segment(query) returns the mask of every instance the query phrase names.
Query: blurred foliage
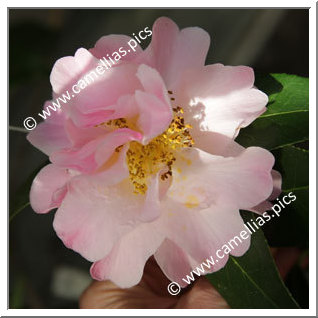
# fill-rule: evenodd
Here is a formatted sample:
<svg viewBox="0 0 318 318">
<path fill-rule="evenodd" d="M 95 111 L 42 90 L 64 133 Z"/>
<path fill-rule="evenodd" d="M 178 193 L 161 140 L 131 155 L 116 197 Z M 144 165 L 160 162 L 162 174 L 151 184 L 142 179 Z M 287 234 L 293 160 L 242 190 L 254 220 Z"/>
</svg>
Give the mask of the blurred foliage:
<svg viewBox="0 0 318 318">
<path fill-rule="evenodd" d="M 9 29 L 9 35 L 10 39 L 9 46 L 10 53 L 9 64 L 9 82 L 11 90 L 16 85 L 23 83 L 27 80 L 32 80 L 38 78 L 45 77 L 47 78 L 50 73 L 53 61 L 51 52 L 54 48 L 59 35 L 58 31 L 37 23 L 28 23 L 30 22 L 14 25 Z M 30 41 L 30 34 L 32 34 L 32 41 Z"/>
<path fill-rule="evenodd" d="M 29 194 L 30 190 L 33 180 L 37 174 L 43 167 L 49 163 L 48 159 L 47 161 L 42 164 L 37 168 L 33 171 L 33 172 L 27 179 L 17 192 L 15 196 L 14 200 L 11 201 L 9 207 L 9 221 L 11 222 L 15 216 L 19 213 L 30 204 L 29 199 Z"/>
</svg>

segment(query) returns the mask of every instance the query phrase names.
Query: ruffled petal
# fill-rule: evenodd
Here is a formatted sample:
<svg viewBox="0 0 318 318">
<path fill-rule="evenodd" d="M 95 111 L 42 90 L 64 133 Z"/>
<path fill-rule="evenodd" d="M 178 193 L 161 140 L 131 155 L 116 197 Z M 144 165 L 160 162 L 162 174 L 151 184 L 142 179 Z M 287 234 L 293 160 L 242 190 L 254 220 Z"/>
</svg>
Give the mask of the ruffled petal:
<svg viewBox="0 0 318 318">
<path fill-rule="evenodd" d="M 225 66 L 221 64 L 215 64 L 200 68 L 188 70 L 183 76 L 176 92 L 176 102 L 185 108 L 185 120 L 193 126 L 192 134 L 195 139 L 200 139 L 201 133 L 207 131 L 222 134 L 233 139 L 238 135 L 240 129 L 247 126 L 264 112 L 266 111 L 266 105 L 268 101 L 267 95 L 253 87 L 254 81 L 254 74 L 251 68 L 243 66 Z"/>
<path fill-rule="evenodd" d="M 91 268 L 91 274 L 94 279 L 101 280 L 110 280 L 120 287 L 123 288 L 128 288 L 139 283 L 143 274 L 143 270 L 146 262 L 150 256 L 154 254 L 162 242 L 164 238 L 163 236 L 154 225 L 148 224 L 140 224 L 135 230 L 130 232 L 119 241 L 107 257 L 93 264 Z"/>
<path fill-rule="evenodd" d="M 212 132 L 202 132 L 200 138 L 201 139 L 196 140 L 196 147 L 204 151 L 209 153 L 226 157 L 237 157 L 245 151 L 245 148 L 237 143 L 227 136 Z M 273 188 L 272 192 L 268 198 L 256 206 L 249 209 L 251 211 L 260 214 L 271 209 L 272 205 L 270 201 L 277 198 L 281 192 L 282 178 L 279 172 L 275 170 L 271 170 L 271 174 L 273 182 Z"/>
<path fill-rule="evenodd" d="M 111 157 L 117 147 L 123 145 L 128 142 L 134 140 L 142 140 L 142 134 L 127 128 L 113 130 L 99 138 L 93 139 L 79 148 L 74 148 L 62 150 L 54 153 L 50 156 L 50 160 L 61 167 L 70 168 L 86 173 L 91 173 L 97 169 Z"/>
<path fill-rule="evenodd" d="M 278 171 L 274 170 L 273 169 L 271 173 L 273 180 L 273 190 L 270 196 L 266 200 L 254 207 L 250 209 L 249 210 L 256 213 L 261 214 L 271 209 L 273 205 L 271 201 L 275 200 L 280 194 L 281 193 L 282 179 L 281 175 Z"/>
<path fill-rule="evenodd" d="M 231 138 L 222 134 L 214 132 L 208 131 L 200 131 L 199 136 L 194 137 L 195 141 L 195 147 L 199 149 L 214 155 L 226 157 L 235 157 L 242 153 L 246 149 Z M 192 130 L 191 133 L 192 136 Z"/>
<path fill-rule="evenodd" d="M 200 267 L 204 261 L 208 265 L 207 259 L 211 259 L 212 255 L 215 264 L 210 264 L 210 267 L 204 267 L 205 273 L 214 272 L 225 266 L 230 254 L 237 256 L 241 256 L 248 250 L 250 243 L 250 238 L 247 234 L 245 239 L 235 238 L 240 235 L 241 231 L 246 231 L 243 221 L 238 210 L 228 207 L 220 205 L 214 205 L 207 209 L 196 211 L 175 201 L 167 200 L 164 207 L 166 212 L 163 219 L 161 226 L 165 229 L 167 237 L 183 250 L 189 256 L 190 267 L 195 270 L 198 265 Z M 230 241 L 233 248 L 227 249 L 225 247 Z M 230 240 L 234 239 L 238 244 Z"/>
<path fill-rule="evenodd" d="M 168 239 L 166 239 L 161 245 L 158 249 L 154 255 L 157 262 L 159 266 L 163 272 L 170 280 L 178 283 L 182 287 L 186 287 L 188 284 L 181 279 L 187 276 L 192 270 L 191 265 L 190 267 L 189 259 L 185 252 L 175 244 L 175 243 Z"/>
<path fill-rule="evenodd" d="M 35 212 L 40 213 L 46 213 L 55 208 L 59 207 L 66 193 L 66 189 L 65 184 L 70 180 L 71 176 L 67 170 L 52 164 L 50 164 L 41 169 L 41 170 L 33 181 L 30 192 L 30 202 L 32 207 Z"/>
<path fill-rule="evenodd" d="M 229 205 L 239 209 L 248 209 L 260 203 L 269 197 L 273 189 L 273 182 L 271 174 L 271 170 L 274 163 L 274 158 L 270 152 L 261 148 L 254 147 L 250 147 L 237 157 L 230 157 L 226 158 L 212 155 L 194 148 L 184 150 L 173 166 L 173 182 L 167 194 L 170 197 L 194 209 L 207 208 L 212 205 Z"/>
<path fill-rule="evenodd" d="M 142 65 L 138 68 L 137 75 L 145 91 L 136 91 L 135 96 L 138 107 L 139 113 L 138 123 L 137 124 L 144 133 L 143 143 L 145 144 L 152 139 L 166 130 L 172 121 L 172 109 L 167 94 L 167 90 L 158 72 L 155 70 L 145 65 Z"/>
<path fill-rule="evenodd" d="M 105 71 L 102 75 L 91 75 L 90 84 L 83 88 L 83 91 L 74 96 L 68 104 L 67 110 L 69 115 L 77 126 L 82 127 L 88 127 L 97 125 L 110 119 L 116 110 L 114 107 L 121 96 L 134 94 L 137 89 L 143 88 L 136 77 L 137 65 L 133 64 L 122 64 Z M 83 75 L 84 79 L 89 73 Z"/>
<path fill-rule="evenodd" d="M 79 80 L 82 75 L 91 69 L 97 66 L 98 60 L 87 50 L 83 48 L 79 48 L 76 52 L 74 56 L 70 56 L 64 57 L 56 61 L 51 72 L 50 79 L 54 94 L 61 94 L 65 92 L 71 85 L 75 84 L 77 80 Z"/>
<path fill-rule="evenodd" d="M 142 49 L 136 41 L 130 37 L 125 35 L 117 35 L 113 34 L 111 35 L 103 36 L 97 41 L 94 47 L 90 51 L 96 58 L 101 59 L 106 58 L 109 62 L 112 66 L 112 64 L 109 60 L 110 56 L 114 61 L 118 63 L 115 59 L 116 54 L 112 53 L 119 52 L 121 57 L 119 61 L 133 61 L 138 54 L 142 53 Z M 127 44 L 132 40 L 136 43 L 136 48 L 134 44 L 134 50 Z M 118 51 L 121 49 L 122 52 Z"/>
<path fill-rule="evenodd" d="M 151 66 L 155 67 L 160 73 L 169 89 L 174 89 L 175 85 L 181 77 L 184 70 L 193 67 L 199 67 L 204 65 L 205 60 L 210 43 L 210 38 L 207 32 L 200 28 L 194 27 L 186 28 L 180 31 L 177 25 L 170 19 L 166 17 L 161 17 L 155 21 L 153 27 L 152 40 L 145 52 L 151 62 Z"/>
<path fill-rule="evenodd" d="M 146 209 L 156 209 L 155 202 L 158 201 L 159 192 L 157 187 L 153 187 L 153 191 L 157 191 L 157 200 L 156 197 L 156 192 L 148 191 L 146 196 L 139 196 L 133 193 L 134 189 L 128 178 L 128 171 L 125 158 L 128 146 L 125 146 L 118 155 L 119 157 L 111 167 L 106 166 L 104 171 L 95 175 L 85 176 L 81 176 L 73 179 L 69 184 L 67 193 L 60 207 L 56 213 L 53 225 L 56 232 L 66 246 L 74 250 L 90 261 L 96 261 L 100 260 L 110 253 L 112 249 L 119 239 L 133 230 L 139 225 L 149 220 L 145 216 L 153 216 L 151 210 L 147 214 Z"/>
<path fill-rule="evenodd" d="M 51 116 L 41 123 L 33 130 L 27 135 L 27 139 L 33 146 L 37 148 L 44 153 L 49 156 L 56 151 L 70 146 L 71 143 L 65 131 L 64 124 L 65 118 L 65 114 L 60 110 L 55 111 L 57 112 L 51 111 Z M 47 101 L 44 105 L 44 109 L 50 105 L 52 101 Z"/>
</svg>

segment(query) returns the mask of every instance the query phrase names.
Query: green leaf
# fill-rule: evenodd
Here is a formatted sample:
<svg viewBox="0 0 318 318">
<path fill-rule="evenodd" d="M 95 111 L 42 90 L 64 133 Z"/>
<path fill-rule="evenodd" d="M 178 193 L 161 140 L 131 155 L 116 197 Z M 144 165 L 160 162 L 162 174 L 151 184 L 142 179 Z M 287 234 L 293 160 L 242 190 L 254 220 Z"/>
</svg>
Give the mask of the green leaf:
<svg viewBox="0 0 318 318">
<path fill-rule="evenodd" d="M 309 240 L 309 190 L 305 188 L 304 189 L 292 190 L 293 194 L 296 196 L 296 200 L 281 210 L 280 216 L 264 226 L 264 232 L 268 240 L 270 246 L 275 247 L 298 246 L 296 247 L 307 248 Z M 291 191 L 282 192 L 279 198 L 281 199 Z"/>
<path fill-rule="evenodd" d="M 293 146 L 287 146 L 273 151 L 273 153 L 276 159 L 275 168 L 282 173 L 282 187 L 283 191 L 279 197 L 281 199 L 291 191 L 296 196 L 296 200 L 283 209 L 279 218 L 265 226 L 264 229 L 265 234 L 269 241 L 269 245 L 277 247 L 284 246 L 291 246 L 308 247 L 309 233 L 309 151 Z"/>
<path fill-rule="evenodd" d="M 236 258 L 231 256 L 226 266 L 218 272 L 210 274 L 207 277 L 213 285 L 227 301 L 231 308 L 261 309 L 281 308 L 279 309 L 296 308 L 300 308 L 284 284 L 280 277 L 275 264 L 273 260 L 266 241 L 261 229 L 259 229 L 252 235 L 251 248 L 241 257 Z M 244 211 L 243 214 L 245 221 L 255 218 L 252 213 Z"/>
<path fill-rule="evenodd" d="M 50 162 L 48 161 L 47 161 L 34 170 L 25 182 L 19 189 L 16 194 L 14 198 L 10 203 L 9 214 L 9 221 L 11 222 L 15 216 L 25 209 L 30 203 L 29 200 L 29 194 L 30 190 L 33 180 L 38 172 L 46 165 Z"/>
<path fill-rule="evenodd" d="M 308 140 L 309 132 L 309 83 L 308 78 L 285 74 L 272 74 L 265 76 L 256 76 L 256 80 L 255 85 L 269 96 L 269 102 L 267 106 L 267 111 L 257 119 L 248 127 L 241 130 L 237 140 L 240 144 L 246 147 L 253 146 L 259 146 L 270 150 L 303 141 Z"/>
<path fill-rule="evenodd" d="M 287 146 L 280 149 L 275 150 L 272 152 L 275 158 L 275 169 L 279 171 L 282 175 L 282 189 L 287 192 L 289 191 L 293 191 L 297 189 L 303 189 L 308 187 L 309 183 L 309 151 L 293 146 Z"/>
</svg>

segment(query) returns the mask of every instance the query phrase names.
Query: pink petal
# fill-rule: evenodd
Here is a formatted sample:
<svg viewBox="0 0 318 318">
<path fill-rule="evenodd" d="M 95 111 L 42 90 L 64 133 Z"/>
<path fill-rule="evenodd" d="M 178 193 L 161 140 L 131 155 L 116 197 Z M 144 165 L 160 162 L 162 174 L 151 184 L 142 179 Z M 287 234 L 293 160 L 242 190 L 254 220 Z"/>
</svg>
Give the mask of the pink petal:
<svg viewBox="0 0 318 318">
<path fill-rule="evenodd" d="M 105 134 L 98 138 L 92 140 L 77 149 L 75 148 L 62 150 L 51 155 L 50 160 L 54 163 L 60 166 L 77 170 L 82 172 L 89 173 L 94 171 L 98 168 L 111 157 L 117 147 L 123 145 L 128 142 L 134 140 L 142 140 L 142 134 L 126 128 L 122 129 L 118 129 Z"/>
<path fill-rule="evenodd" d="M 106 58 L 109 62 L 112 65 L 111 61 L 109 61 L 109 57 L 110 57 L 115 61 L 112 55 L 115 51 L 120 53 L 121 57 L 119 61 L 133 61 L 136 57 L 136 56 L 142 52 L 142 50 L 139 44 L 135 47 L 135 52 L 129 47 L 128 42 L 132 40 L 132 38 L 128 36 L 124 35 L 117 35 L 113 34 L 111 35 L 103 36 L 97 41 L 94 47 L 90 51 L 96 58 L 101 59 Z M 121 47 L 121 50 L 126 50 L 126 55 L 122 53 L 118 51 Z M 107 53 L 110 56 L 107 58 Z M 129 52 L 127 50 L 131 51 Z"/>
<path fill-rule="evenodd" d="M 271 209 L 273 205 L 270 201 L 274 200 L 275 199 L 280 195 L 281 191 L 282 179 L 281 175 L 278 171 L 274 170 L 273 169 L 271 173 L 273 180 L 273 190 L 270 196 L 266 200 L 254 207 L 250 209 L 249 210 L 256 213 L 261 214 Z"/>
<path fill-rule="evenodd" d="M 253 207 L 269 197 L 273 188 L 273 183 L 271 174 L 271 170 L 274 163 L 274 159 L 271 153 L 261 148 L 251 147 L 238 156 L 225 158 L 208 154 L 195 148 L 184 150 L 173 166 L 173 181 L 167 195 L 174 199 L 186 205 L 194 206 L 194 209 L 206 208 L 212 205 L 229 205 L 239 209 L 247 209 Z"/>
<path fill-rule="evenodd" d="M 108 70 L 107 70 L 101 75 L 100 75 L 89 85 L 74 97 L 68 104 L 67 110 L 75 125 L 81 127 L 89 127 L 107 121 L 113 115 L 116 110 L 114 107 L 121 97 L 125 95 L 133 95 L 137 89 L 141 89 L 142 87 L 136 76 L 137 66 L 134 64 L 121 64 Z"/>
<path fill-rule="evenodd" d="M 198 136 L 194 137 L 195 143 L 195 147 L 211 154 L 226 157 L 235 157 L 242 153 L 246 149 L 240 145 L 231 138 L 225 135 L 218 133 L 210 131 L 200 131 Z M 193 135 L 192 132 L 191 130 L 191 135 Z"/>
<path fill-rule="evenodd" d="M 72 169 L 82 172 L 86 173 L 93 172 L 97 168 L 97 164 L 94 158 L 94 155 L 97 148 L 102 142 L 101 138 L 97 139 L 94 139 L 87 143 L 82 147 L 78 149 L 74 148 L 69 148 L 54 152 L 50 157 L 50 161 L 55 164 L 61 167 Z"/>
<path fill-rule="evenodd" d="M 195 144 L 197 148 L 203 150 L 212 154 L 219 155 L 226 157 L 236 157 L 244 152 L 245 148 L 241 146 L 230 138 L 224 135 L 212 132 L 202 132 L 199 139 L 197 139 Z M 273 189 L 271 195 L 265 200 L 254 207 L 249 209 L 250 211 L 255 212 L 260 214 L 271 209 L 272 205 L 270 201 L 277 198 L 281 192 L 281 188 L 282 180 L 280 173 L 276 170 L 272 170 L 271 173 L 273 181 Z"/>
<path fill-rule="evenodd" d="M 147 196 L 139 196 L 133 193 L 133 189 L 132 185 L 128 179 L 128 172 L 125 159 L 128 146 L 125 146 L 119 154 L 119 159 L 114 165 L 98 174 L 87 176 L 83 176 L 75 178 L 69 183 L 68 192 L 64 199 L 62 204 L 56 213 L 53 225 L 56 232 L 66 246 L 74 250 L 90 261 L 96 261 L 100 260 L 110 253 L 114 246 L 122 236 L 127 234 L 143 222 L 143 216 L 152 214 L 143 211 L 153 207 L 148 203 L 154 200 L 153 193 L 149 199 Z"/>
<path fill-rule="evenodd" d="M 143 222 L 151 222 L 158 218 L 161 214 L 161 207 L 159 199 L 160 195 L 160 185 L 161 181 L 160 176 L 160 171 L 159 173 L 150 177 L 148 181 L 148 187 L 146 195 L 145 204 L 142 212 L 140 215 L 139 219 Z"/>
<path fill-rule="evenodd" d="M 240 235 L 241 231 L 246 230 L 242 219 L 238 210 L 220 205 L 214 205 L 207 209 L 196 211 L 177 202 L 169 200 L 165 205 L 165 217 L 162 226 L 167 232 L 167 237 L 183 250 L 189 257 L 191 269 L 195 269 L 212 256 L 214 260 L 214 264 L 209 268 L 205 267 L 206 273 L 216 271 L 225 266 L 228 259 L 229 253 L 236 256 L 241 256 L 248 250 L 250 243 L 250 238 L 242 239 L 237 244 L 232 244 L 234 248 L 227 254 L 221 251 L 221 258 L 217 257 L 216 252 L 236 236 Z"/>
<path fill-rule="evenodd" d="M 137 91 L 135 95 L 136 99 L 139 109 L 140 113 L 137 124 L 143 132 L 144 136 L 142 143 L 144 144 L 148 143 L 150 140 L 164 132 L 169 126 L 171 122 L 172 118 L 171 108 L 165 103 L 155 96 L 151 94 L 140 91 Z"/>
<path fill-rule="evenodd" d="M 99 138 L 103 136 L 107 133 L 107 129 L 106 131 L 105 128 L 97 127 L 89 127 L 85 128 L 76 126 L 72 120 L 70 119 L 69 119 L 65 121 L 65 130 L 69 140 L 72 142 L 72 147 L 77 148 L 83 147 L 84 145 L 93 140 Z"/>
<path fill-rule="evenodd" d="M 182 279 L 192 271 L 189 261 L 188 257 L 183 250 L 170 240 L 166 239 L 161 245 L 158 249 L 155 254 L 155 258 L 159 266 L 163 272 L 170 280 L 178 283 L 181 287 L 185 287 L 188 285 Z"/>
<path fill-rule="evenodd" d="M 139 283 L 143 274 L 143 270 L 146 262 L 150 256 L 154 254 L 164 239 L 162 234 L 157 230 L 155 226 L 148 223 L 139 225 L 135 230 L 122 237 L 120 241 L 115 245 L 113 249 L 107 257 L 93 264 L 91 268 L 91 274 L 94 279 L 101 280 L 107 280 L 109 279 L 121 288 L 129 288 Z"/>
<path fill-rule="evenodd" d="M 70 56 L 64 57 L 56 61 L 51 72 L 50 79 L 53 90 L 56 94 L 61 94 L 65 92 L 69 87 L 76 83 L 84 73 L 93 68 L 97 66 L 98 61 L 90 52 L 83 48 L 79 48 L 76 52 L 74 56 Z"/>
<path fill-rule="evenodd" d="M 115 119 L 119 118 L 132 119 L 138 115 L 139 109 L 138 111 L 138 106 L 136 102 L 134 94 L 126 94 L 128 95 L 123 95 L 119 97 L 116 104 L 112 106 L 107 107 L 107 110 L 109 110 L 113 111 L 112 115 L 111 115 L 107 118 L 108 120 Z"/>
<path fill-rule="evenodd" d="M 30 192 L 30 202 L 32 207 L 35 212 L 40 213 L 46 213 L 60 205 L 65 195 L 66 191 L 65 184 L 69 181 L 71 177 L 67 170 L 60 168 L 52 164 L 50 164 L 41 169 L 41 170 L 33 181 Z"/>
<path fill-rule="evenodd" d="M 57 234 L 67 247 L 72 249 L 77 252 L 90 261 L 96 261 L 102 258 L 110 252 L 113 246 L 120 237 L 132 230 L 134 226 L 132 222 L 137 212 L 135 207 L 127 208 L 129 206 L 136 206 L 137 202 L 130 200 L 121 189 L 119 185 L 115 186 L 110 186 L 98 187 L 84 180 L 78 181 L 76 183 L 72 182 L 67 194 L 55 215 L 53 226 Z"/>
<path fill-rule="evenodd" d="M 172 115 L 172 112 L 169 97 L 168 99 L 167 89 L 163 80 L 158 72 L 154 69 L 148 66 L 144 65 L 140 65 L 138 68 L 137 72 L 137 76 L 141 83 L 143 87 L 145 92 L 148 93 L 155 95 L 157 97 L 165 103 L 167 108 L 170 112 Z"/>
<path fill-rule="evenodd" d="M 95 160 L 99 168 L 105 161 L 107 161 L 114 152 L 117 147 L 125 144 L 131 141 L 141 141 L 143 137 L 141 133 L 126 128 L 122 128 L 113 131 L 109 133 L 102 143 L 97 147 L 95 154 Z"/>
<path fill-rule="evenodd" d="M 265 107 L 268 101 L 267 95 L 253 87 L 254 78 L 253 69 L 243 66 L 224 66 L 221 64 L 215 64 L 200 68 L 189 70 L 185 73 L 180 84 L 176 92 L 177 97 L 176 102 L 185 108 L 185 118 L 193 127 L 192 133 L 194 138 L 199 139 L 201 131 L 209 131 L 222 134 L 234 139 L 238 134 L 240 128 L 247 126 L 265 111 Z"/>
<path fill-rule="evenodd" d="M 65 114 L 60 110 L 56 112 L 52 112 L 52 115 L 38 125 L 35 129 L 30 132 L 27 136 L 28 141 L 35 147 L 42 151 L 47 155 L 51 155 L 55 151 L 62 149 L 71 145 L 71 143 L 66 134 L 64 126 Z M 51 104 L 51 100 L 44 103 L 44 109 Z"/>
<path fill-rule="evenodd" d="M 203 66 L 205 61 L 206 55 L 208 51 L 210 40 L 208 33 L 201 28 L 195 27 L 186 28 L 180 31 L 177 25 L 170 19 L 165 17 L 161 17 L 154 22 L 153 29 L 152 40 L 148 48 L 146 49 L 145 54 L 150 56 L 151 65 L 157 69 L 165 81 L 166 84 L 169 89 L 173 89 L 175 84 L 182 75 L 183 71 L 190 67 L 196 67 Z"/>
<path fill-rule="evenodd" d="M 145 91 L 146 92 L 136 91 L 135 96 L 139 111 L 138 125 L 145 135 L 143 141 L 144 144 L 166 130 L 172 121 L 172 111 L 167 94 L 167 90 L 162 79 L 157 71 L 145 65 L 142 65 L 138 67 L 137 75 Z"/>
</svg>

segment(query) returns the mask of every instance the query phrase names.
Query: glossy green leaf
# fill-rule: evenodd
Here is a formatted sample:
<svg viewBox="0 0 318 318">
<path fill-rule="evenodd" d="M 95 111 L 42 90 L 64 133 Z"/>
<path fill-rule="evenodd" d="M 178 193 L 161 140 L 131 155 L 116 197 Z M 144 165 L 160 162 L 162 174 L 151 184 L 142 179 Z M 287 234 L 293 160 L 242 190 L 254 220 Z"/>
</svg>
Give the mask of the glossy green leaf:
<svg viewBox="0 0 318 318">
<path fill-rule="evenodd" d="M 285 206 L 279 218 L 270 223 L 265 226 L 264 230 L 271 246 L 279 247 L 280 246 L 291 246 L 308 247 L 309 233 L 309 151 L 293 146 L 287 146 L 273 151 L 276 161 L 275 168 L 282 173 L 282 187 L 283 191 L 279 197 L 280 200 L 291 191 L 298 198 L 290 204 Z"/>
<path fill-rule="evenodd" d="M 249 126 L 241 130 L 237 140 L 240 144 L 246 147 L 253 146 L 259 146 L 271 150 L 306 140 L 308 140 L 309 132 L 309 83 L 308 78 L 285 74 L 273 74 L 265 76 L 257 76 L 255 85 L 269 96 L 269 102 L 267 106 L 267 111 L 256 120 Z"/>
<path fill-rule="evenodd" d="M 287 192 L 292 191 L 299 189 L 307 188 L 309 184 L 309 151 L 293 146 L 287 146 L 280 149 L 275 150 L 272 152 L 275 157 L 275 169 L 281 173 L 282 177 L 282 189 Z"/>
<path fill-rule="evenodd" d="M 275 264 L 273 260 L 266 241 L 261 229 L 259 229 L 252 235 L 251 246 L 247 253 L 240 257 L 231 257 L 225 267 L 217 272 L 207 276 L 210 281 L 225 299 L 232 308 L 260 309 L 289 308 L 300 308 L 284 284 L 279 275 Z M 251 213 L 243 211 L 244 218 L 246 221 L 256 217 Z M 268 222 L 273 222 L 273 219 Z"/>
<path fill-rule="evenodd" d="M 303 189 L 293 190 L 292 193 L 296 196 L 296 200 L 284 208 L 281 212 L 279 217 L 264 226 L 264 231 L 269 243 L 273 247 L 279 247 L 296 246 L 304 248 L 308 247 L 309 237 L 309 190 L 305 188 Z M 282 192 L 279 198 L 281 199 L 291 191 Z"/>
</svg>

